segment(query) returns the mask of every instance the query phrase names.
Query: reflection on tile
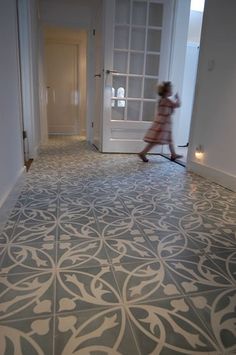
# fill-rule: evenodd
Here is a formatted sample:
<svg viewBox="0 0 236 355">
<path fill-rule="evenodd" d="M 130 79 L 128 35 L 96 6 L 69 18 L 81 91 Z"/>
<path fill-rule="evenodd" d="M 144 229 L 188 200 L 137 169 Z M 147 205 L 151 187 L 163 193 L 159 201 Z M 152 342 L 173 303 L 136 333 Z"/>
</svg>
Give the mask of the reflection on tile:
<svg viewBox="0 0 236 355">
<path fill-rule="evenodd" d="M 236 293 L 236 194 L 186 171 L 183 167 L 158 156 L 151 156 L 150 163 L 144 165 L 135 155 L 111 154 L 100 154 L 80 137 L 60 137 L 50 138 L 48 146 L 44 147 L 26 175 L 26 182 L 6 224 L 1 227 L 0 242 L 0 353 L 5 355 L 34 354 L 66 355 L 73 354 L 159 354 L 164 355 L 201 354 L 230 355 L 236 353 L 235 313 Z"/>
</svg>

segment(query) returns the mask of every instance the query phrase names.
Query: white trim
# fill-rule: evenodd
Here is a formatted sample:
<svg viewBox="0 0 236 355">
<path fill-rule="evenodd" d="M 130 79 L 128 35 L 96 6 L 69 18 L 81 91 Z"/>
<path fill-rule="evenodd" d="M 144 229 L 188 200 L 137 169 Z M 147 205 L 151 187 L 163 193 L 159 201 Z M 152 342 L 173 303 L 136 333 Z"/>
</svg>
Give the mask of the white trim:
<svg viewBox="0 0 236 355">
<path fill-rule="evenodd" d="M 2 197 L 0 201 L 0 208 L 2 208 L 4 203 L 6 202 L 9 196 L 17 186 L 20 182 L 21 179 L 23 175 L 26 171 L 26 167 L 24 165 L 20 171 L 18 175 L 13 182 L 9 188 Z"/>
<path fill-rule="evenodd" d="M 34 144 L 35 140 L 34 131 L 34 108 L 33 85 L 33 79 L 32 56 L 32 38 L 31 19 L 29 0 L 19 0 L 18 5 L 19 23 L 20 49 L 22 81 L 22 91 L 23 113 L 24 130 L 27 132 L 29 158 L 34 158 Z"/>
<path fill-rule="evenodd" d="M 187 170 L 195 173 L 211 181 L 223 186 L 224 187 L 236 192 L 236 176 L 229 174 L 206 165 L 199 164 L 195 162 L 189 162 L 187 166 Z"/>
<path fill-rule="evenodd" d="M 20 171 L 18 175 L 15 180 L 3 196 L 0 201 L 0 233 L 8 219 L 12 209 L 16 203 L 17 200 L 22 189 L 24 181 L 25 181 L 26 167 L 24 166 Z"/>
</svg>

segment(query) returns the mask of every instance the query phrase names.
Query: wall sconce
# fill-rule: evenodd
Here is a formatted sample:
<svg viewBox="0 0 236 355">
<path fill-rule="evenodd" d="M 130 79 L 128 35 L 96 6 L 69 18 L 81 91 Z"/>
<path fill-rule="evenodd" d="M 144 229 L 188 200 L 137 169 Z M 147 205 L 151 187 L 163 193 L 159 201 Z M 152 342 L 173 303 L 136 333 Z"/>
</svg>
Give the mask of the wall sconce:
<svg viewBox="0 0 236 355">
<path fill-rule="evenodd" d="M 202 146 L 200 145 L 196 147 L 195 153 L 195 157 L 199 160 L 200 160 L 202 159 L 204 155 L 204 151 Z"/>
</svg>

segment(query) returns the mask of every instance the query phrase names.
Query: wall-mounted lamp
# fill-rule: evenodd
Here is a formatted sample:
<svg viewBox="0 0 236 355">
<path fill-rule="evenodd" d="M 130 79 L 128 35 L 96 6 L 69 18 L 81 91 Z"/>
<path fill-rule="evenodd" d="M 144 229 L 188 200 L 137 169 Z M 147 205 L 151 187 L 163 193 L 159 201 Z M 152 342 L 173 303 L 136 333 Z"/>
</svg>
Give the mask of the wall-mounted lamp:
<svg viewBox="0 0 236 355">
<path fill-rule="evenodd" d="M 202 146 L 200 145 L 196 147 L 195 153 L 195 157 L 200 160 L 202 159 L 204 155 L 204 151 Z"/>
</svg>

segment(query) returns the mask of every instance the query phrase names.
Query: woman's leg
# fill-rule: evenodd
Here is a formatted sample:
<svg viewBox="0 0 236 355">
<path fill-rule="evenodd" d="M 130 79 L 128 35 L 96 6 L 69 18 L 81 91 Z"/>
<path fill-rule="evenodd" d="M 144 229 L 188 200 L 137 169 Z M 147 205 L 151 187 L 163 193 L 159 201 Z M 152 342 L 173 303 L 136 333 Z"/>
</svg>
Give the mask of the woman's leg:
<svg viewBox="0 0 236 355">
<path fill-rule="evenodd" d="M 148 162 L 148 158 L 147 160 L 146 155 L 153 147 L 153 146 L 157 145 L 154 143 L 148 143 L 144 149 L 139 153 L 138 154 L 142 161 L 143 160 L 144 162 Z"/>
<path fill-rule="evenodd" d="M 171 160 L 175 160 L 183 157 L 182 156 L 182 155 L 177 154 L 175 151 L 174 145 L 171 143 L 170 145 L 169 143 L 169 147 L 171 154 Z"/>
</svg>

